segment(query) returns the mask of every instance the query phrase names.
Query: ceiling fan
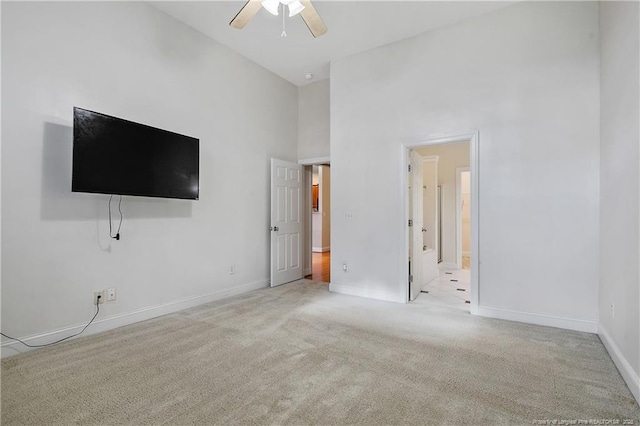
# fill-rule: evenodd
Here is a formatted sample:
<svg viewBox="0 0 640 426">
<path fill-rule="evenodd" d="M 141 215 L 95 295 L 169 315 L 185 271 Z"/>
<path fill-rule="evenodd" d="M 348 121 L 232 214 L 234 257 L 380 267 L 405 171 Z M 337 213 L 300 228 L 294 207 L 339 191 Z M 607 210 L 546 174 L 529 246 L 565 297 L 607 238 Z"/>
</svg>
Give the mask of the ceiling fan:
<svg viewBox="0 0 640 426">
<path fill-rule="evenodd" d="M 295 16 L 299 13 L 313 36 L 317 38 L 327 32 L 327 28 L 315 9 L 310 0 L 248 0 L 247 2 L 230 23 L 229 25 L 238 29 L 242 29 L 255 15 L 262 6 L 272 14 L 277 15 L 280 4 L 288 6 L 289 12 L 289 17 Z"/>
</svg>

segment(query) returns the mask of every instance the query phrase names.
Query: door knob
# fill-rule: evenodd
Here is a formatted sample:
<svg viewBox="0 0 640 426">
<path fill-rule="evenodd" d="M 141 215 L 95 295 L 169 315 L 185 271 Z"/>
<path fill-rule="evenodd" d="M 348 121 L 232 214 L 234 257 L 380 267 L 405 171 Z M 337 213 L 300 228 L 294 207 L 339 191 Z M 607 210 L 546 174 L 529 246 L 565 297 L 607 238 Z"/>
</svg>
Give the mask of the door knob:
<svg viewBox="0 0 640 426">
<path fill-rule="evenodd" d="M 270 231 L 275 231 L 275 232 L 279 231 L 279 229 L 276 225 L 275 228 L 273 225 L 271 228 L 270 226 Z"/>
</svg>

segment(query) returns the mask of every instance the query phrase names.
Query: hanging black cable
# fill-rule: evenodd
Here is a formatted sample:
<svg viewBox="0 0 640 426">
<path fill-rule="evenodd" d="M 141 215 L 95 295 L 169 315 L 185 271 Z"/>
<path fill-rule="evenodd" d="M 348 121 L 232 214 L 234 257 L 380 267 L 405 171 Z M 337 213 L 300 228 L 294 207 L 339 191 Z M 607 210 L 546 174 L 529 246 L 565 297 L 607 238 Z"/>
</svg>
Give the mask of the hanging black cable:
<svg viewBox="0 0 640 426">
<path fill-rule="evenodd" d="M 58 340 L 50 343 L 37 345 L 31 345 L 19 339 L 5 334 L 0 332 L 0 336 L 1 335 L 9 339 L 17 341 L 28 347 L 33 348 L 44 347 L 54 345 L 60 343 L 73 337 L 75 337 L 83 333 L 86 329 L 95 319 L 99 313 L 99 303 L 102 296 L 98 296 L 96 299 L 96 311 L 94 315 L 90 321 L 84 327 L 81 331 L 77 333 Z"/>
<path fill-rule="evenodd" d="M 112 233 L 112 222 L 111 207 L 111 203 L 113 195 L 110 195 L 108 206 L 109 229 L 109 236 L 114 239 L 119 240 L 120 238 L 120 231 L 123 219 L 123 215 L 121 210 L 122 196 L 120 195 L 118 206 L 119 216 L 120 214 L 120 219 L 117 231 L 115 237 Z"/>
</svg>

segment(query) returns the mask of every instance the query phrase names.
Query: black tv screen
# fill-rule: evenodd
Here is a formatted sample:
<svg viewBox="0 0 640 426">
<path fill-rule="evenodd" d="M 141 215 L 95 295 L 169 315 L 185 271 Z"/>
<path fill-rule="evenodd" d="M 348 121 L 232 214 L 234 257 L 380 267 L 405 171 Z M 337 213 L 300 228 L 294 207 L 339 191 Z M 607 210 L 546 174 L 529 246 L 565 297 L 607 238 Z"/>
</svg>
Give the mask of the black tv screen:
<svg viewBox="0 0 640 426">
<path fill-rule="evenodd" d="M 199 139 L 187 136 L 76 107 L 74 107 L 72 179 L 72 192 L 81 192 L 171 198 L 198 200 L 199 196 Z"/>
</svg>

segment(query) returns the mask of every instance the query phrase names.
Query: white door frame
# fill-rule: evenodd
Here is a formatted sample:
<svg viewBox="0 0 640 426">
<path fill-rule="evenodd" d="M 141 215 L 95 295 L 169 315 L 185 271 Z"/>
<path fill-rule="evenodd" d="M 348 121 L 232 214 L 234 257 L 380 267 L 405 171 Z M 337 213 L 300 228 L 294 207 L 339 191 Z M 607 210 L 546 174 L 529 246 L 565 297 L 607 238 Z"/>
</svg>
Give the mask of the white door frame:
<svg viewBox="0 0 640 426">
<path fill-rule="evenodd" d="M 456 265 L 457 269 L 462 269 L 462 219 L 461 204 L 462 200 L 461 183 L 461 174 L 464 172 L 470 172 L 470 167 L 457 167 L 456 170 Z"/>
<path fill-rule="evenodd" d="M 424 227 L 423 221 L 424 219 L 424 194 L 423 190 L 424 184 L 424 174 L 423 170 L 424 160 L 422 156 L 414 150 L 409 150 L 410 162 L 412 169 L 409 177 L 411 197 L 410 196 L 411 206 L 409 217 L 413 224 L 409 228 L 410 240 L 409 238 L 410 252 L 411 256 L 409 260 L 410 265 L 408 285 L 409 289 L 409 299 L 414 300 L 418 297 L 424 285 L 424 235 L 422 231 Z"/>
<path fill-rule="evenodd" d="M 404 218 L 408 218 L 408 175 L 407 170 L 409 162 L 409 149 L 426 146 L 462 142 L 469 142 L 470 150 L 471 194 L 471 273 L 470 296 L 470 310 L 471 314 L 477 315 L 479 302 L 479 258 L 480 254 L 479 245 L 479 163 L 478 153 L 479 133 L 477 131 L 464 134 L 427 139 L 418 142 L 401 145 L 401 155 L 402 163 L 400 169 L 400 180 L 401 206 Z M 400 262 L 399 283 L 401 283 L 405 302 L 409 302 L 409 290 L 406 284 L 409 273 L 407 260 L 409 256 L 409 233 L 407 221 L 403 220 L 399 232 L 401 236 L 403 250 L 399 253 Z"/>
<path fill-rule="evenodd" d="M 439 211 L 438 188 L 437 181 L 436 184 L 436 204 L 435 227 L 435 236 L 434 249 L 436 253 L 436 263 L 438 258 L 437 254 L 440 249 L 439 237 L 440 231 L 437 226 L 439 219 Z M 423 157 L 425 163 L 435 163 L 435 173 L 437 178 L 439 170 L 439 155 L 433 155 L 431 156 L 427 156 Z"/>
</svg>

